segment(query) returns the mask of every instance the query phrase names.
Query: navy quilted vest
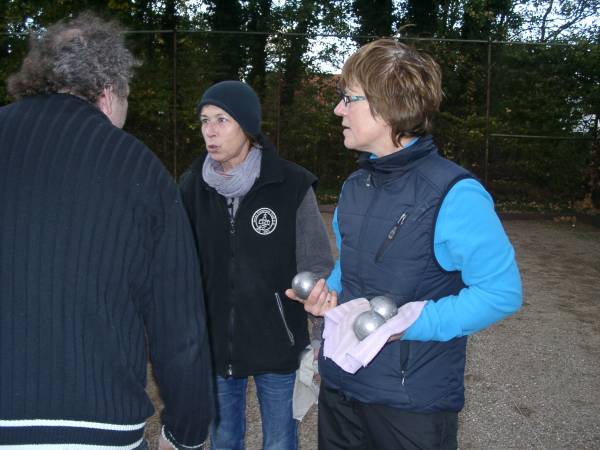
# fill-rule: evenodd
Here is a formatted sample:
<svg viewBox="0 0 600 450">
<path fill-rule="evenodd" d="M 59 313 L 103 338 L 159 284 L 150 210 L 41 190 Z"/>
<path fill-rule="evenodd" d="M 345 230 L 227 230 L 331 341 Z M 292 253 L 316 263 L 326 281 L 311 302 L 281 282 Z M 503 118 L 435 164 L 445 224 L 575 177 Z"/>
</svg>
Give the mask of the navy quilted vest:
<svg viewBox="0 0 600 450">
<path fill-rule="evenodd" d="M 448 190 L 458 181 L 471 176 L 466 170 L 439 155 L 431 137 L 427 135 L 405 150 L 375 160 L 361 159 L 361 168 L 350 176 L 344 184 L 338 207 L 338 221 L 342 241 L 341 252 L 342 284 L 341 303 L 360 297 L 370 298 L 377 295 L 387 295 L 394 299 L 399 306 L 407 302 L 440 298 L 458 293 L 464 286 L 460 272 L 448 272 L 440 267 L 434 255 L 433 245 L 435 224 L 439 208 Z M 466 337 L 443 342 L 397 341 L 386 345 L 370 364 L 353 375 L 346 373 L 330 360 L 321 359 L 319 363 L 322 378 L 328 385 L 361 402 L 381 404 L 414 412 L 459 411 L 464 405 L 464 374 Z"/>
</svg>

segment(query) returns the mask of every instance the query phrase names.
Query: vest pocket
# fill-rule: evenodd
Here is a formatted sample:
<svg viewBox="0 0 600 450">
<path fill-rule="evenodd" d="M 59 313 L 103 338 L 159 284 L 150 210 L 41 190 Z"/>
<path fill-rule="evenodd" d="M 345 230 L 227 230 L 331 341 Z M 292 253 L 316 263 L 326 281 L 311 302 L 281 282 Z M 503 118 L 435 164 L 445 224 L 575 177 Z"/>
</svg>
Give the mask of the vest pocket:
<svg viewBox="0 0 600 450">
<path fill-rule="evenodd" d="M 281 317 L 286 332 L 291 345 L 294 346 L 295 342 L 295 339 L 286 319 L 282 302 L 280 296 L 278 292 L 275 292 L 275 297 L 280 317 Z"/>
<path fill-rule="evenodd" d="M 375 262 L 380 262 L 384 255 L 387 250 L 393 242 L 397 235 L 399 230 L 404 224 L 408 216 L 408 212 L 406 211 L 401 214 L 401 215 L 396 221 L 393 226 L 389 231 L 384 241 L 379 248 L 376 254 L 375 258 Z"/>
</svg>

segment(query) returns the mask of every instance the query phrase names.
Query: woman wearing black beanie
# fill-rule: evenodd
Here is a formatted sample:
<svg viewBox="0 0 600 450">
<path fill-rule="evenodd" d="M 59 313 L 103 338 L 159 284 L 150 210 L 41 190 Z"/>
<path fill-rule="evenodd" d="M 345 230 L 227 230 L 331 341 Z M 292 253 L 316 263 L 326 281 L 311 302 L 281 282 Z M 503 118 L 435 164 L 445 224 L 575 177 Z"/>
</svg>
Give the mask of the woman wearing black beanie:
<svg viewBox="0 0 600 450">
<path fill-rule="evenodd" d="M 217 416 L 211 430 L 211 449 L 244 449 L 245 399 L 248 376 L 254 376 L 260 406 L 265 450 L 297 450 L 297 423 L 292 414 L 292 395 L 300 354 L 309 344 L 307 316 L 302 305 L 288 300 L 284 293 L 298 271 L 311 271 L 320 276 L 326 276 L 333 264 L 327 232 L 318 209 L 314 192 L 315 176 L 301 167 L 278 156 L 273 146 L 261 133 L 261 102 L 250 86 L 238 81 L 223 81 L 207 89 L 199 101 L 197 109 L 207 152 L 202 153 L 183 176 L 181 182 L 182 195 L 194 230 L 201 263 L 215 378 Z"/>
</svg>

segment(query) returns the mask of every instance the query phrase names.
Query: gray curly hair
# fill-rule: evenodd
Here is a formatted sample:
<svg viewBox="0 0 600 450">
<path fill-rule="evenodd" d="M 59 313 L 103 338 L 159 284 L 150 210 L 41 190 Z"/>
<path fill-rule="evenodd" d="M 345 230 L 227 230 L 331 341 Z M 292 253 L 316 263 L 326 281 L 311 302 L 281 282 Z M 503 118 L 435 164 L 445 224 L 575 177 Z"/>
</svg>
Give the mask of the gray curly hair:
<svg viewBox="0 0 600 450">
<path fill-rule="evenodd" d="M 116 95 L 122 97 L 127 96 L 129 82 L 133 75 L 133 70 L 141 64 L 126 47 L 123 28 L 115 22 L 103 20 L 90 12 L 85 12 L 73 19 L 60 21 L 45 30 L 30 37 L 30 49 L 22 64 L 20 71 L 9 77 L 7 81 L 8 93 L 16 99 L 29 96 L 60 92 L 73 94 L 95 103 L 104 88 L 111 88 Z"/>
</svg>

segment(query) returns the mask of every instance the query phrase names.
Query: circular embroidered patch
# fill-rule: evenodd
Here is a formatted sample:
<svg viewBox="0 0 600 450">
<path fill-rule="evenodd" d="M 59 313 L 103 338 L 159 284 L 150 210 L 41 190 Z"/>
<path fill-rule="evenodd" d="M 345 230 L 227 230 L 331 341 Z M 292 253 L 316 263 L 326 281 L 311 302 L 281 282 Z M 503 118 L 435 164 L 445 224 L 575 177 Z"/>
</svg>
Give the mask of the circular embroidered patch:
<svg viewBox="0 0 600 450">
<path fill-rule="evenodd" d="M 277 217 L 275 213 L 269 208 L 260 208 L 253 213 L 251 221 L 254 231 L 261 235 L 267 235 L 273 232 L 277 225 Z"/>
</svg>

